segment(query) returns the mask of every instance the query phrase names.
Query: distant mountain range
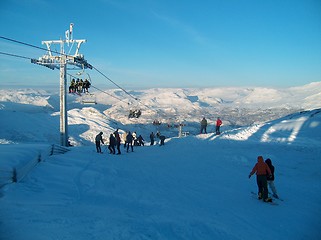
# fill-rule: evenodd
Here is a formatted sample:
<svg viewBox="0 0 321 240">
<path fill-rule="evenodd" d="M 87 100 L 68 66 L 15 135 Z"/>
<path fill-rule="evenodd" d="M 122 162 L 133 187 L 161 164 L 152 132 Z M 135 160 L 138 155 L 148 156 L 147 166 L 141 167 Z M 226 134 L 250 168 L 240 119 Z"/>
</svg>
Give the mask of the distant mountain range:
<svg viewBox="0 0 321 240">
<path fill-rule="evenodd" d="M 304 86 L 280 89 L 255 87 L 251 88 L 236 87 L 191 89 L 171 88 L 158 88 L 142 90 L 131 90 L 109 89 L 101 91 L 90 89 L 92 95 L 84 94 L 80 96 L 76 94 L 68 94 L 68 106 L 69 134 L 78 142 L 92 141 L 94 135 L 100 131 L 111 132 L 118 128 L 124 131 L 136 131 L 147 137 L 151 131 L 162 131 L 168 136 L 177 136 L 177 126 L 182 123 L 184 125 L 183 130 L 192 134 L 198 134 L 200 129 L 200 122 L 203 117 L 207 118 L 209 124 L 208 131 L 214 131 L 214 124 L 217 117 L 221 118 L 223 122 L 222 130 L 227 130 L 243 126 L 247 126 L 277 119 L 296 112 L 321 108 L 321 82 L 314 82 Z M 42 90 L 26 89 L 12 90 L 3 88 L 0 92 L 0 116 L 2 120 L 1 139 L 5 139 L 15 142 L 24 139 L 28 141 L 51 141 L 56 142 L 59 129 L 59 93 Z M 28 133 L 28 124 L 36 124 L 40 127 L 38 133 Z M 142 114 L 139 118 L 129 118 L 129 111 L 141 110 Z M 81 104 L 85 98 L 94 100 L 98 103 L 94 105 Z M 19 125 L 14 127 L 12 119 L 21 119 Z M 162 125 L 152 125 L 155 120 Z"/>
</svg>

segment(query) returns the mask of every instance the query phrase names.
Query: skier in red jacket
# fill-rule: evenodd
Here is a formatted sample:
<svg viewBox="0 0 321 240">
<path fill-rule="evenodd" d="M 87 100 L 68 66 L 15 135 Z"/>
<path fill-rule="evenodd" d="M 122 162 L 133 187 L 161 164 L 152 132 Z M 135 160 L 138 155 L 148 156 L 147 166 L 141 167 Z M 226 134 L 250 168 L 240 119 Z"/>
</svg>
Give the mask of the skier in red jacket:
<svg viewBox="0 0 321 240">
<path fill-rule="evenodd" d="M 255 172 L 257 177 L 258 193 L 258 198 L 261 199 L 263 198 L 263 201 L 267 202 L 271 202 L 273 200 L 272 199 L 268 197 L 267 178 L 267 174 L 270 175 L 271 175 L 271 171 L 269 167 L 264 161 L 263 157 L 258 155 L 257 162 L 253 168 L 249 175 L 249 179 Z"/>
<path fill-rule="evenodd" d="M 220 127 L 222 124 L 222 122 L 220 118 L 218 116 L 216 123 L 216 135 L 219 135 L 220 133 Z"/>
</svg>

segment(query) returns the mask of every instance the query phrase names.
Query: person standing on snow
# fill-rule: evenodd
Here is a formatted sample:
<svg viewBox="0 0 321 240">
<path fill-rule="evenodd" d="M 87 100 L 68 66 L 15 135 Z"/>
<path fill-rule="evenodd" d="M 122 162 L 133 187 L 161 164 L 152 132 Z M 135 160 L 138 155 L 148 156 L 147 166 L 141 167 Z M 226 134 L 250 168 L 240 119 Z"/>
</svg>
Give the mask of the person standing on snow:
<svg viewBox="0 0 321 240">
<path fill-rule="evenodd" d="M 206 131 L 207 125 L 207 121 L 204 116 L 203 119 L 201 121 L 201 128 L 200 132 L 202 135 L 203 131 L 203 129 L 205 134 L 208 132 Z"/>
<path fill-rule="evenodd" d="M 110 134 L 109 140 L 109 144 L 108 148 L 110 152 L 110 154 L 115 154 L 115 150 L 116 140 L 113 134 Z"/>
<path fill-rule="evenodd" d="M 267 173 L 270 177 L 271 173 L 271 171 L 269 167 L 264 161 L 263 157 L 258 155 L 257 162 L 253 168 L 249 175 L 249 179 L 255 172 L 257 177 L 258 194 L 258 198 L 261 199 L 263 198 L 263 201 L 266 202 L 270 202 L 273 200 L 272 199 L 268 197 L 267 178 Z"/>
<path fill-rule="evenodd" d="M 133 142 L 134 138 L 130 131 L 129 131 L 126 137 L 127 149 L 127 153 L 129 150 L 129 148 L 130 146 L 133 153 Z"/>
<path fill-rule="evenodd" d="M 117 151 L 118 151 L 117 155 L 120 155 L 121 154 L 120 147 L 121 141 L 120 136 L 118 130 L 120 129 L 118 129 L 114 132 L 115 140 L 116 138 L 116 143 Z"/>
<path fill-rule="evenodd" d="M 122 139 L 124 143 L 124 149 L 126 149 L 126 145 L 127 143 L 126 139 L 127 139 L 128 132 L 124 132 L 122 135 Z"/>
<path fill-rule="evenodd" d="M 156 136 L 158 138 L 159 138 L 161 134 L 159 133 L 161 132 L 157 131 Z"/>
<path fill-rule="evenodd" d="M 144 146 L 144 141 L 145 141 L 143 137 L 140 135 L 139 135 L 137 139 L 138 141 L 138 145 L 140 146 Z"/>
<path fill-rule="evenodd" d="M 164 144 L 164 142 L 166 138 L 164 135 L 160 135 L 159 140 L 160 138 L 160 146 L 163 146 Z"/>
<path fill-rule="evenodd" d="M 275 168 L 272 164 L 272 163 L 271 159 L 268 158 L 265 162 L 269 167 L 271 171 L 271 175 L 268 175 L 267 178 L 267 182 L 269 187 L 272 191 L 273 195 L 272 196 L 277 199 L 279 199 L 279 197 L 278 197 L 276 188 L 274 184 L 274 174 Z"/>
<path fill-rule="evenodd" d="M 222 124 L 222 122 L 220 118 L 218 116 L 216 123 L 216 135 L 219 135 L 220 133 L 220 127 Z"/>
<path fill-rule="evenodd" d="M 151 146 L 155 144 L 154 143 L 155 136 L 153 132 L 151 132 L 150 137 L 151 144 L 150 142 L 150 144 Z"/>
<path fill-rule="evenodd" d="M 96 134 L 95 141 L 97 153 L 102 153 L 100 144 L 100 141 L 103 145 L 104 143 L 102 138 L 103 132 L 100 132 L 97 136 Z"/>
</svg>

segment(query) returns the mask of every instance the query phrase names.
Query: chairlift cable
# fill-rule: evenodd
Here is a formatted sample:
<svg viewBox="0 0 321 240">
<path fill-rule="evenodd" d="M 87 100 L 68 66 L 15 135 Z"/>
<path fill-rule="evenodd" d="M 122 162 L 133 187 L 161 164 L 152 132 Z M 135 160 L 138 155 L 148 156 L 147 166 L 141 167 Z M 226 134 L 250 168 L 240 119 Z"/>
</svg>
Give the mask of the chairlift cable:
<svg viewBox="0 0 321 240">
<path fill-rule="evenodd" d="M 112 95 L 107 92 L 96 87 L 92 85 L 90 86 L 97 90 L 110 96 L 118 100 L 127 104 L 129 103 L 127 102 L 126 102 L 123 100 Z"/>
<path fill-rule="evenodd" d="M 1 52 L 0 53 L 0 54 L 14 57 L 20 58 L 27 59 L 31 60 L 32 58 L 27 57 L 19 55 L 9 53 Z"/>
<path fill-rule="evenodd" d="M 2 36 L 0 36 L 0 38 L 5 40 L 13 42 L 27 46 L 35 48 L 46 51 L 48 51 L 48 49 L 46 48 L 40 47 L 27 43 L 23 42 L 13 39 Z M 93 66 L 91 67 L 94 69 L 103 76 L 115 85 L 120 89 L 123 91 L 132 98 L 136 100 L 137 101 L 138 99 L 132 95 L 119 85 L 95 67 Z M 64 55 L 67 56 L 72 57 L 74 56 L 68 56 L 70 55 L 59 53 L 61 52 L 51 50 L 51 52 Z M 30 58 L 29 58 L 27 59 L 32 59 Z"/>
<path fill-rule="evenodd" d="M 138 99 L 132 95 L 119 85 L 116 83 L 111 79 L 95 67 L 93 66 L 91 67 L 94 69 L 108 80 L 118 87 L 120 89 L 123 91 L 132 98 L 137 101 L 138 101 Z"/>
<path fill-rule="evenodd" d="M 112 83 L 124 92 L 129 96 L 143 105 L 149 109 L 156 112 L 157 114 L 157 111 L 142 103 L 141 100 L 131 94 L 122 87 L 115 82 L 98 69 L 94 66 L 91 65 L 93 69 L 94 69 Z M 40 47 L 27 43 L 13 39 L 2 36 L 0 36 L 0 38 L 5 40 L 20 44 L 31 47 L 46 51 L 48 51 L 48 49 L 46 48 Z M 0 54 L 6 55 L 9 56 L 18 57 L 26 59 L 32 60 L 33 58 L 26 57 L 8 53 L 0 52 Z M 117 99 L 120 101 L 124 102 L 123 100 L 116 97 L 105 92 L 104 91 L 97 88 L 96 89 Z M 56 51 L 52 50 L 50 51 L 57 54 L 61 54 L 66 56 L 73 57 L 63 53 Z"/>
<path fill-rule="evenodd" d="M 127 104 L 128 104 L 128 103 L 121 99 L 116 97 L 117 96 L 114 96 L 111 94 L 105 91 L 98 88 L 93 85 L 91 85 L 91 87 L 97 90 L 110 96 L 118 100 Z M 71 74 L 67 73 L 70 77 L 76 78 L 78 77 L 76 77 Z"/>
<path fill-rule="evenodd" d="M 31 47 L 46 51 L 48 51 L 48 49 L 46 48 L 40 47 L 27 43 L 23 42 L 13 39 L 2 36 L 0 36 L 0 38 L 5 40 L 20 44 Z M 59 54 L 69 57 L 71 57 L 76 58 L 73 56 L 69 55 L 53 50 L 49 50 L 53 53 Z M 30 59 L 32 60 L 32 58 L 27 58 Z"/>
</svg>

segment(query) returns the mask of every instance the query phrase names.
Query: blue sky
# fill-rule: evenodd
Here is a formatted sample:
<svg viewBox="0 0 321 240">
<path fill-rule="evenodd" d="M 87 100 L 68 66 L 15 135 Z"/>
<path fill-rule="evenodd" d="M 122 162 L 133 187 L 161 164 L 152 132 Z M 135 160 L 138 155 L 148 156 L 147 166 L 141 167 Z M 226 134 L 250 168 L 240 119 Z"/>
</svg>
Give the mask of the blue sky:
<svg viewBox="0 0 321 240">
<path fill-rule="evenodd" d="M 321 80 L 321 0 L 271 0 L 267 1 L 249 0 L 122 0 L 65 1 L 29 0 L 1 0 L 0 5 L 0 16 L 1 36 L 7 37 L 41 47 L 45 47 L 40 41 L 47 40 L 58 40 L 63 37 L 70 23 L 74 23 L 74 39 L 86 39 L 87 43 L 83 44 L 80 51 L 88 61 L 115 82 L 125 88 L 178 87 L 260 86 L 269 87 L 281 87 L 298 86 Z M 11 84 L 20 86 L 47 85 L 59 85 L 59 71 L 32 64 L 28 60 L 0 55 L 0 86 Z M 21 45 L 0 39 L 0 51 L 38 59 L 45 51 Z M 115 86 L 94 70 L 88 70 L 94 85 L 108 88 Z"/>
</svg>

